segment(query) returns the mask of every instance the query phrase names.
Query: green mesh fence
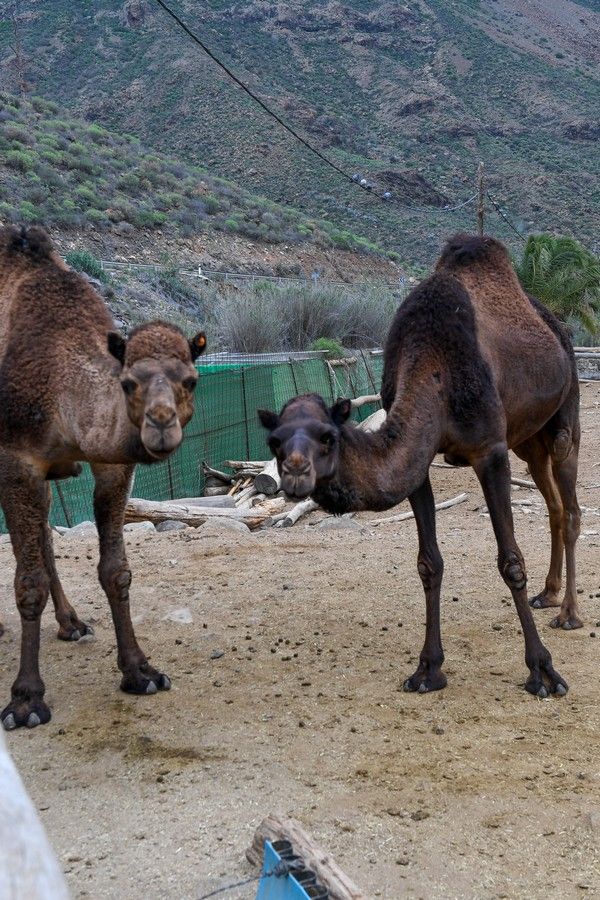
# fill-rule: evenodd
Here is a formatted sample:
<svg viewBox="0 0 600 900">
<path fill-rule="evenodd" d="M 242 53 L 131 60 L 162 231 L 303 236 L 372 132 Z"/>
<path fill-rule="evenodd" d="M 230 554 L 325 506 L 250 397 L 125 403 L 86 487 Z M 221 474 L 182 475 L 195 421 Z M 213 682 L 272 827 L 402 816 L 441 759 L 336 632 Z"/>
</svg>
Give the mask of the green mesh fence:
<svg viewBox="0 0 600 900">
<path fill-rule="evenodd" d="M 265 432 L 258 422 L 256 410 L 261 407 L 277 410 L 292 397 L 309 392 L 318 392 L 329 404 L 339 397 L 355 397 L 378 393 L 381 385 L 382 355 L 376 351 L 355 351 L 342 365 L 329 363 L 319 354 L 292 355 L 274 354 L 262 357 L 229 355 L 209 358 L 198 366 L 199 380 L 195 395 L 195 414 L 186 427 L 183 445 L 166 461 L 149 466 L 137 465 L 132 494 L 139 498 L 161 500 L 200 495 L 203 490 L 202 461 L 222 470 L 227 459 L 266 459 L 269 454 L 265 441 Z M 51 524 L 70 527 L 82 521 L 93 519 L 93 477 L 89 466 L 85 465 L 80 477 L 52 483 Z M 363 405 L 354 411 L 354 417 L 360 421 L 377 409 L 380 403 Z M 4 516 L 0 514 L 0 530 L 6 532 Z"/>
</svg>

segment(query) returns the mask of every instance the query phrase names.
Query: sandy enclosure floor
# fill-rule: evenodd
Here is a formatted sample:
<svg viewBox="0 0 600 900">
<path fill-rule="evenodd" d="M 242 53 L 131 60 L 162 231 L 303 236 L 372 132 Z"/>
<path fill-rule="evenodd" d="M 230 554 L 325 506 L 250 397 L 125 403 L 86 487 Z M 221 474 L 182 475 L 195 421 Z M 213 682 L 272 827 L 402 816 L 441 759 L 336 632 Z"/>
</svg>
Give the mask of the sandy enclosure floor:
<svg viewBox="0 0 600 900">
<path fill-rule="evenodd" d="M 369 527 L 370 513 L 356 517 L 364 531 L 322 531 L 313 526 L 324 514 L 291 529 L 242 535 L 211 529 L 127 538 L 133 573 L 133 609 L 140 643 L 173 681 L 173 691 L 142 699 L 119 693 L 114 634 L 107 606 L 96 579 L 97 549 L 91 540 L 56 538 L 58 567 L 71 600 L 96 629 L 96 641 L 68 646 L 55 639 L 56 625 L 49 609 L 44 615 L 42 661 L 53 718 L 49 726 L 8 734 L 9 745 L 77 898 L 196 898 L 221 884 L 253 874 L 243 855 L 257 824 L 272 810 L 296 816 L 369 895 L 387 898 L 600 898 L 600 532 L 600 476 L 600 385 L 582 385 L 583 443 L 578 497 L 584 509 L 578 578 L 585 628 L 571 633 L 549 629 L 550 610 L 535 612 L 540 631 L 571 691 L 566 697 L 538 700 L 522 691 L 526 673 L 518 619 L 495 567 L 495 539 L 472 471 L 432 469 L 437 500 L 468 491 L 468 502 L 438 515 L 440 542 L 446 565 L 442 609 L 448 688 L 428 696 L 402 693 L 402 680 L 414 670 L 424 635 L 424 602 L 417 572 L 415 523 Z M 532 499 L 531 507 L 515 508 L 516 534 L 527 560 L 531 591 L 541 589 L 549 557 L 549 523 L 537 492 L 517 488 L 515 498 Z M 13 559 L 9 546 L 0 545 L 0 615 L 7 629 L 0 643 L 0 686 L 4 703 L 16 672 L 19 630 L 12 595 Z M 168 611 L 186 606 L 192 613 L 189 625 L 163 619 Z M 247 887 L 222 896 L 243 899 L 256 893 Z M 514 459 L 513 472 L 525 475 L 524 465 Z"/>
</svg>

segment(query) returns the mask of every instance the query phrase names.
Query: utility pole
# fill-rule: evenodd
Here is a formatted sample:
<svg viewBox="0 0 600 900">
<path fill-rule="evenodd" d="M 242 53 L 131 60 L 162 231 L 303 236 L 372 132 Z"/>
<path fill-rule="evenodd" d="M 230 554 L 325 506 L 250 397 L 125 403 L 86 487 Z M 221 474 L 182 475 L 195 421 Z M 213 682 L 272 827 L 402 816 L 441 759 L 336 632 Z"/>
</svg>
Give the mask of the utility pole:
<svg viewBox="0 0 600 900">
<path fill-rule="evenodd" d="M 477 173 L 477 182 L 478 204 L 477 214 L 478 226 L 478 233 L 481 238 L 484 232 L 484 220 L 485 208 L 484 199 L 485 195 L 484 186 L 484 165 L 482 161 L 480 161 Z"/>
<path fill-rule="evenodd" d="M 27 91 L 27 83 L 25 77 L 25 60 L 23 50 L 21 35 L 21 13 L 19 0 L 15 0 L 9 10 L 9 14 L 11 22 L 13 35 L 13 44 L 9 45 L 14 54 L 14 66 L 18 91 L 21 96 Z"/>
</svg>

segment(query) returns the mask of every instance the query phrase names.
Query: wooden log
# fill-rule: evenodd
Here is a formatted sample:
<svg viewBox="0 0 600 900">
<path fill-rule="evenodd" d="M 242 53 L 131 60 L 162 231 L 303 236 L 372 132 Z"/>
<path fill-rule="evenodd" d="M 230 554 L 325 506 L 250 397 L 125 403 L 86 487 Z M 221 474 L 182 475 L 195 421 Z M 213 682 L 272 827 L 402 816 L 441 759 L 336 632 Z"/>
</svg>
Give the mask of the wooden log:
<svg viewBox="0 0 600 900">
<path fill-rule="evenodd" d="M 215 496 L 192 497 L 184 498 L 178 498 L 172 502 L 182 505 L 216 508 L 235 508 L 236 503 L 234 498 L 223 495 Z"/>
<path fill-rule="evenodd" d="M 265 467 L 266 467 L 270 460 L 257 461 L 249 460 L 244 460 L 240 461 L 234 460 L 229 460 L 225 462 L 226 466 L 237 471 L 241 470 L 243 471 L 254 472 L 254 474 L 258 474 Z"/>
<path fill-rule="evenodd" d="M 227 498 L 232 500 L 235 507 L 239 508 L 245 505 L 247 501 L 249 501 L 251 497 L 257 493 L 255 486 L 252 484 L 242 490 L 237 494 L 235 498 Z"/>
<path fill-rule="evenodd" d="M 511 477 L 511 484 L 518 486 L 525 487 L 532 489 L 537 489 L 537 487 L 533 481 L 528 480 L 515 477 Z"/>
<path fill-rule="evenodd" d="M 277 461 L 273 457 L 256 476 L 254 480 L 254 485 L 258 493 L 265 493 L 268 497 L 277 493 L 281 486 L 281 482 L 277 466 Z"/>
<path fill-rule="evenodd" d="M 381 401 L 381 396 L 379 393 L 377 394 L 360 396 L 355 398 L 351 399 L 351 404 L 352 408 L 358 408 L 370 403 L 375 403 Z"/>
<path fill-rule="evenodd" d="M 318 505 L 311 497 L 298 503 L 290 510 L 275 518 L 274 527 L 282 528 L 291 527 L 302 517 L 317 509 Z"/>
<path fill-rule="evenodd" d="M 328 889 L 331 900 L 368 900 L 368 896 L 341 870 L 331 855 L 320 848 L 313 840 L 298 821 L 282 816 L 271 814 L 260 824 L 255 833 L 252 844 L 245 853 L 249 862 L 257 867 L 262 865 L 265 841 L 287 840 L 291 842 L 294 852 L 301 857 L 306 867 L 315 873 L 319 882 Z"/>
<path fill-rule="evenodd" d="M 251 509 L 221 508 L 213 508 L 179 504 L 175 501 L 151 501 L 140 499 L 130 498 L 125 509 L 125 522 L 150 521 L 155 523 L 170 520 L 178 520 L 193 526 L 200 526 L 206 522 L 220 518 L 229 518 L 242 522 L 252 529 L 269 524 L 271 513 L 268 508 L 258 507 Z"/>
<path fill-rule="evenodd" d="M 403 521 L 414 518 L 414 513 L 411 511 L 393 516 L 369 521 L 368 524 L 371 526 L 377 526 L 381 524 L 384 524 Z M 468 493 L 461 493 L 455 497 L 436 504 L 434 509 L 439 510 L 446 509 L 464 502 L 468 497 Z"/>
<path fill-rule="evenodd" d="M 70 896 L 63 876 L 32 802 L 8 753 L 3 733 L 0 726 L 0 838 L 0 897 L 9 900 L 23 898 L 30 900 L 67 900 Z"/>
<path fill-rule="evenodd" d="M 214 468 L 210 466 L 204 461 L 202 464 L 202 472 L 205 477 L 211 477 L 217 479 L 225 484 L 231 484 L 232 479 L 230 475 Z"/>
<path fill-rule="evenodd" d="M 284 509 L 286 502 L 285 498 L 281 497 L 275 497 L 273 498 L 268 498 L 261 503 L 260 506 L 254 507 L 255 510 L 266 510 L 269 514 L 270 517 L 280 513 Z"/>
</svg>

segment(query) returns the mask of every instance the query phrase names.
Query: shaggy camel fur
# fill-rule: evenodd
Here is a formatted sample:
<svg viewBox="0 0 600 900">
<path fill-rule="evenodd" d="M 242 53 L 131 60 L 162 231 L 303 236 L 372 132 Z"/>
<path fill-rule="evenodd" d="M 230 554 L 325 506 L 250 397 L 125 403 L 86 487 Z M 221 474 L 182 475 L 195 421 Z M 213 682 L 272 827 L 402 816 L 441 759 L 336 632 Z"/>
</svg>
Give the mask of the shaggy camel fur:
<svg viewBox="0 0 600 900">
<path fill-rule="evenodd" d="M 539 638 L 527 600 L 525 564 L 514 535 L 510 493 L 509 447 L 525 460 L 549 508 L 551 535 L 551 562 L 544 590 L 530 602 L 533 607 L 562 606 L 552 625 L 567 629 L 580 627 L 575 580 L 575 545 L 581 521 L 575 490 L 580 436 L 578 380 L 573 353 L 565 328 L 536 301 L 524 295 L 503 245 L 492 239 L 458 235 L 448 242 L 433 274 L 413 290 L 396 314 L 386 344 L 382 392 L 387 419 L 381 430 L 370 435 L 345 424 L 350 412 L 349 401 L 339 401 L 330 410 L 317 394 L 292 399 L 279 415 L 260 410 L 261 423 L 270 431 L 269 444 L 278 461 L 284 490 L 298 499 L 311 495 L 329 512 L 342 513 L 350 510 L 387 509 L 408 498 L 415 515 L 419 541 L 418 568 L 426 596 L 426 638 L 417 671 L 405 682 L 405 689 L 424 692 L 445 687 L 439 609 L 443 564 L 436 538 L 434 500 L 427 470 L 437 452 L 454 464 L 472 466 L 483 488 L 498 546 L 498 567 L 513 596 L 525 638 L 525 657 L 530 673 L 525 689 L 540 696 L 566 693 L 567 684 L 553 668 L 550 654 Z M 566 592 L 561 606 L 558 598 L 565 550 L 566 554 Z"/>
<path fill-rule="evenodd" d="M 48 515 L 50 500 L 49 480 L 79 474 L 79 461 L 89 461 L 95 478 L 94 505 L 100 545 L 99 579 L 110 603 L 118 645 L 118 665 L 123 674 L 121 689 L 135 693 L 152 693 L 170 686 L 167 676 L 150 666 L 135 637 L 129 610 L 130 573 L 123 542 L 124 509 L 136 462 L 151 463 L 165 458 L 181 444 L 183 427 L 191 419 L 197 374 L 192 361 L 204 350 L 205 338 L 201 332 L 189 342 L 177 328 L 160 321 L 135 328 L 127 341 L 118 334 L 103 301 L 83 277 L 69 270 L 55 252 L 42 229 L 0 228 L 0 503 L 4 511 L 16 560 L 15 593 L 22 624 L 21 661 L 11 700 L 0 716 L 6 729 L 49 722 L 51 712 L 43 699 L 45 687 L 39 672 L 40 617 L 51 592 L 61 639 L 76 640 L 92 631 L 79 617 L 65 596 L 56 571 Z"/>
</svg>

